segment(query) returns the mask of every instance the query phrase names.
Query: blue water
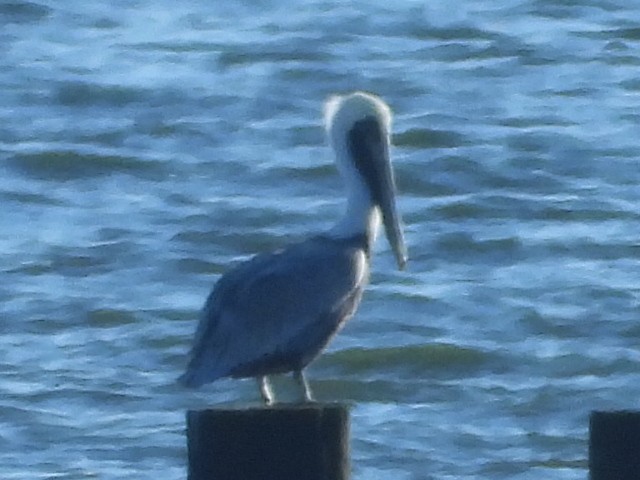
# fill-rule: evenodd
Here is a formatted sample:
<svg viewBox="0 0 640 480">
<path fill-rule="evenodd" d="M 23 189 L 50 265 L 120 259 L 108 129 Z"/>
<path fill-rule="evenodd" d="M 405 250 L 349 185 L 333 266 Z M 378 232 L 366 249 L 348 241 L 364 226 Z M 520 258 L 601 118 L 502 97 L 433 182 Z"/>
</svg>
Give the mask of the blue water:
<svg viewBox="0 0 640 480">
<path fill-rule="evenodd" d="M 173 383 L 182 370 L 201 305 L 218 275 L 242 259 L 329 227 L 342 211 L 342 190 L 321 125 L 322 102 L 332 93 L 363 89 L 382 95 L 395 111 L 393 153 L 410 255 L 407 271 L 398 272 L 385 242 L 378 242 L 372 280 L 358 314 L 308 373 L 319 400 L 351 402 L 353 479 L 586 479 L 588 416 L 592 409 L 638 408 L 640 393 L 640 212 L 640 142 L 640 4 L 624 0 L 427 2 L 264 2 L 158 1 L 67 2 L 14 0 L 0 3 L 0 336 L 0 478 L 9 479 L 56 478 L 63 479 L 186 478 L 185 409 L 258 401 L 253 381 L 221 381 L 193 394 Z M 292 392 L 285 378 L 275 385 L 285 400 Z"/>
</svg>

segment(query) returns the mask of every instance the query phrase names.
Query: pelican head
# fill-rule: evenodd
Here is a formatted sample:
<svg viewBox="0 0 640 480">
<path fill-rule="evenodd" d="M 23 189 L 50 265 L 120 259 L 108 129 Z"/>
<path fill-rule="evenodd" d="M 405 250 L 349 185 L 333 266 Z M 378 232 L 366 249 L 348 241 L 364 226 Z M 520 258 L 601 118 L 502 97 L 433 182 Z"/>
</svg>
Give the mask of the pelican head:
<svg viewBox="0 0 640 480">
<path fill-rule="evenodd" d="M 345 216 L 332 231 L 337 236 L 344 236 L 364 231 L 375 240 L 381 215 L 387 238 L 393 251 L 399 268 L 404 268 L 407 260 L 407 252 L 404 242 L 400 216 L 397 211 L 395 196 L 395 183 L 389 155 L 390 145 L 391 112 L 388 106 L 378 97 L 362 92 L 358 92 L 347 95 L 330 97 L 325 107 L 325 121 L 330 142 L 336 154 L 337 165 L 347 185 L 349 197 Z"/>
</svg>

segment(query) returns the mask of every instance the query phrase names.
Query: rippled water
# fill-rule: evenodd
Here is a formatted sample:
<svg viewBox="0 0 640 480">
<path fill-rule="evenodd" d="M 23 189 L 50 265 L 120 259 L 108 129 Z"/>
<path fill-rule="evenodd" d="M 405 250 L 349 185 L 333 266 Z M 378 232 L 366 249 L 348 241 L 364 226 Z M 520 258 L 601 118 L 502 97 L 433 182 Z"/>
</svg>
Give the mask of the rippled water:
<svg viewBox="0 0 640 480">
<path fill-rule="evenodd" d="M 197 393 L 185 393 L 173 383 L 183 366 L 199 309 L 216 278 L 237 261 L 330 226 L 342 209 L 342 191 L 321 126 L 322 101 L 331 93 L 362 89 L 380 93 L 395 110 L 394 156 L 411 258 L 407 272 L 397 272 L 387 246 L 380 241 L 371 284 L 359 313 L 308 373 L 319 399 L 352 401 L 354 479 L 581 479 L 586 478 L 587 419 L 591 409 L 636 408 L 640 395 L 639 352 L 640 169 L 638 165 L 640 110 L 640 5 L 622 0 L 428 2 L 298 2 L 215 2 L 191 0 L 166 6 L 162 1 L 58 2 L 0 2 L 0 269 L 3 281 L 0 287 L 0 477 L 5 478 L 185 478 L 184 409 L 258 399 L 252 381 L 221 381 Z"/>
</svg>

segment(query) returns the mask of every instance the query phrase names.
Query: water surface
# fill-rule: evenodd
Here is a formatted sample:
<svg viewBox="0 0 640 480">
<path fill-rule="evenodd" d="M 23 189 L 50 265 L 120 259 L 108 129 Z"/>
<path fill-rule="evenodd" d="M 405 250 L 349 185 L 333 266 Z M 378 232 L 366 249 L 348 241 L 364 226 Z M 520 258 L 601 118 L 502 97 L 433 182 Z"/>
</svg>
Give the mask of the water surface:
<svg viewBox="0 0 640 480">
<path fill-rule="evenodd" d="M 0 356 L 0 477 L 5 478 L 185 478 L 184 410 L 258 400 L 253 381 L 221 381 L 195 394 L 182 391 L 173 381 L 183 368 L 197 314 L 213 283 L 226 269 L 245 258 L 329 227 L 343 209 L 342 188 L 321 125 L 322 102 L 329 94 L 363 88 L 385 97 L 395 112 L 394 159 L 411 260 L 406 271 L 398 272 L 385 242 L 378 242 L 371 285 L 358 314 L 308 373 L 318 399 L 352 402 L 354 479 L 586 479 L 587 425 L 591 409 L 636 408 L 640 394 L 639 349 L 640 170 L 637 159 L 640 98 L 640 8 L 623 0 L 564 2 L 544 0 L 406 3 L 309 1 L 297 3 L 187 1 L 168 7 L 157 0 L 90 2 L 17 1 L 0 4 L 0 203 L 0 333 L 4 347 Z M 288 399 L 291 384 L 284 378 L 275 385 Z"/>
</svg>

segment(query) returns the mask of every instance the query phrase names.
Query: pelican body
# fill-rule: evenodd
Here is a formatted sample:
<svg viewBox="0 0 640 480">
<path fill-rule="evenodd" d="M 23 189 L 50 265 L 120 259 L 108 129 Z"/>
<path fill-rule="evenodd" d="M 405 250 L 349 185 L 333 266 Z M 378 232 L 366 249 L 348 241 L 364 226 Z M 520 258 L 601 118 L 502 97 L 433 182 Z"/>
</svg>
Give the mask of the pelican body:
<svg viewBox="0 0 640 480">
<path fill-rule="evenodd" d="M 312 394 L 303 372 L 304 368 L 318 356 L 356 311 L 368 280 L 372 248 L 382 222 L 400 269 L 404 268 L 407 258 L 400 217 L 397 212 L 395 200 L 395 184 L 389 156 L 391 119 L 389 107 L 379 98 L 361 91 L 348 95 L 331 97 L 325 107 L 325 123 L 329 139 L 335 153 L 338 167 L 347 187 L 347 206 L 343 218 L 330 230 L 274 252 L 259 254 L 224 274 L 208 297 L 200 318 L 186 371 L 180 379 L 184 385 L 194 388 L 223 377 L 243 378 L 255 377 L 258 381 L 262 398 L 268 406 L 275 400 L 268 381 L 270 375 L 291 372 L 300 386 L 302 397 L 305 401 L 312 401 Z"/>
</svg>

